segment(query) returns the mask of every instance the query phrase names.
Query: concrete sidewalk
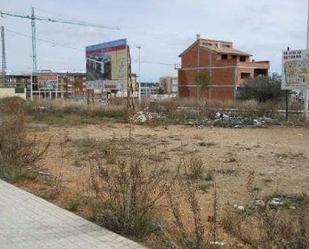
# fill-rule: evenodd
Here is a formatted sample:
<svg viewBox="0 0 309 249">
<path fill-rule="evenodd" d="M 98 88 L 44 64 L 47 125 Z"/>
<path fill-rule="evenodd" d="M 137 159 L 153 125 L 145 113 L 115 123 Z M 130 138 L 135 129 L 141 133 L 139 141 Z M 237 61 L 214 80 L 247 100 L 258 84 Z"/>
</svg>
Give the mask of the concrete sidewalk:
<svg viewBox="0 0 309 249">
<path fill-rule="evenodd" d="M 73 214 L 31 194 L 0 180 L 0 249 L 82 249 L 140 249 L 144 248 L 136 243 L 92 223 L 80 217 Z"/>
</svg>

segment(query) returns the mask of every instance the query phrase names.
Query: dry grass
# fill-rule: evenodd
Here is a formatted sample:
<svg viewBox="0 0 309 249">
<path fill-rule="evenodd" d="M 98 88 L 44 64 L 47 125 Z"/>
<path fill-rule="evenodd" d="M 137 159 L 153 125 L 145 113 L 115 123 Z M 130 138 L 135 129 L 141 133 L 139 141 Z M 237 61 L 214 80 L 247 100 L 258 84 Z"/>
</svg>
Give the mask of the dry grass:
<svg viewBox="0 0 309 249">
<path fill-rule="evenodd" d="M 165 195 L 169 188 L 167 171 L 165 167 L 160 165 L 152 165 L 147 163 L 148 159 L 147 155 L 140 151 L 136 151 L 134 147 L 130 148 L 128 157 L 124 160 L 115 158 L 112 162 L 108 151 L 103 154 L 98 151 L 97 156 L 92 162 L 91 167 L 91 182 L 92 188 L 96 197 L 96 204 L 93 210 L 94 212 L 95 221 L 101 225 L 115 232 L 136 238 L 142 238 L 158 229 L 157 218 L 155 211 L 158 207 L 158 204 Z M 106 151 L 112 150 L 112 153 L 117 153 L 117 147 L 115 141 L 113 146 Z"/>
<path fill-rule="evenodd" d="M 299 249 L 308 248 L 309 244 L 309 202 L 307 202 L 302 205 L 297 206 L 296 210 L 282 208 L 278 209 L 272 209 L 268 206 L 250 210 L 249 208 L 243 211 L 237 211 L 231 208 L 226 208 L 223 219 L 221 221 L 224 228 L 229 234 L 250 248 L 256 248 L 275 249 L 279 248 L 288 249 Z M 308 200 L 308 197 L 305 197 Z"/>
<path fill-rule="evenodd" d="M 198 189 L 195 181 L 200 178 L 202 173 L 202 168 L 203 162 L 193 157 L 190 161 L 181 161 L 178 167 L 178 171 L 173 184 L 172 183 L 173 188 L 168 193 L 169 206 L 173 215 L 174 220 L 173 235 L 170 235 L 166 230 L 164 234 L 166 238 L 165 242 L 167 246 L 170 246 L 175 248 L 192 249 L 196 248 L 201 249 L 206 249 L 208 244 L 205 239 L 205 225 L 202 216 L 201 207 L 198 200 Z M 194 228 L 192 230 L 184 223 L 182 214 L 180 200 L 183 198 L 188 205 L 191 212 L 191 216 L 190 218 Z"/>
<path fill-rule="evenodd" d="M 296 242 L 303 246 L 307 246 L 307 221 L 300 218 L 307 215 L 297 211 L 282 210 L 279 214 L 273 210 L 267 210 L 263 213 L 250 209 L 244 213 L 239 213 L 233 209 L 226 215 L 217 208 L 217 198 L 222 203 L 231 198 L 236 201 L 244 198 L 241 187 L 252 193 L 251 199 L 257 195 L 257 186 L 262 186 L 253 179 L 263 173 L 262 179 L 271 178 L 268 191 L 274 191 L 274 186 L 286 182 L 282 188 L 297 182 L 307 186 L 302 177 L 300 181 L 299 172 L 307 172 L 304 166 L 309 159 L 305 157 L 307 136 L 306 130 L 274 130 L 244 131 L 213 129 L 195 129 L 182 126 L 173 126 L 166 129 L 159 127 L 155 130 L 148 127 L 138 127 L 135 131 L 139 136 L 127 136 L 126 131 L 128 127 L 116 123 L 111 126 L 104 125 L 74 128 L 65 126 L 60 132 L 58 128 L 52 127 L 41 136 L 61 134 L 66 130 L 70 135 L 70 140 L 66 145 L 66 154 L 84 168 L 70 167 L 70 160 L 65 162 L 67 189 L 58 194 L 54 195 L 53 189 L 58 189 L 53 181 L 47 182 L 37 190 L 37 194 L 87 218 L 92 218 L 100 224 L 120 233 L 143 240 L 154 238 L 151 244 L 152 248 L 196 248 L 212 248 L 206 234 L 213 233 L 212 240 L 217 236 L 217 231 L 225 227 L 226 235 L 221 237 L 226 241 L 233 240 L 242 245 L 246 244 L 248 249 L 258 244 L 267 249 L 288 248 L 297 249 L 306 247 L 295 247 Z M 92 187 L 90 192 L 85 193 L 76 187 L 84 180 L 85 167 L 91 170 Z M 50 166 L 60 160 L 59 143 L 55 143 L 49 159 Z M 177 177 L 173 177 L 179 155 L 187 154 Z M 285 234 L 286 239 L 282 245 L 277 242 L 283 239 L 278 234 L 279 229 L 286 229 L 291 236 Z M 201 145 L 197 142 L 201 137 L 207 141 L 216 141 L 216 146 Z M 248 178 L 247 185 L 243 184 L 246 173 L 253 169 L 258 170 Z M 274 235 L 263 226 L 270 220 L 268 227 L 276 227 Z M 62 107 L 56 111 L 48 111 L 47 115 L 61 115 Z M 65 118 L 78 110 L 67 108 Z M 69 171 L 73 171 L 78 177 L 72 179 Z M 216 211 L 223 218 L 218 222 Z M 164 191 L 172 185 L 174 191 Z M 211 206 L 215 212 L 208 211 L 210 201 Z M 275 164 L 277 159 L 283 160 L 280 164 Z M 109 135 L 116 131 L 118 137 Z M 77 158 L 77 154 L 83 157 L 81 161 Z M 297 167 L 293 172 L 291 165 Z M 194 151 L 195 158 L 190 157 Z M 257 157 L 262 153 L 263 159 Z M 236 143 L 245 144 L 239 147 Z M 262 144 L 255 148 L 256 143 Z M 77 151 L 72 153 L 72 147 Z M 280 173 L 275 172 L 280 167 Z M 177 149 L 181 143 L 181 150 Z M 302 147 L 304 153 L 300 152 Z M 214 190 L 218 188 L 218 193 Z"/>
<path fill-rule="evenodd" d="M 126 121 L 127 117 L 127 113 L 126 106 L 122 105 L 108 105 L 108 106 L 98 103 L 91 105 L 87 105 L 83 102 L 72 102 L 60 100 L 56 101 L 55 100 L 51 101 L 46 100 L 42 101 L 39 101 L 29 104 L 27 109 L 27 113 L 33 121 L 47 122 L 48 124 L 55 125 L 56 124 L 65 125 L 96 124 L 101 122 L 104 120 L 109 120 L 122 122 Z"/>
<path fill-rule="evenodd" d="M 5 113 L 0 121 L 0 178 L 10 181 L 17 181 L 24 177 L 31 175 L 35 175 L 39 169 L 38 164 L 44 157 L 46 153 L 50 143 L 42 144 L 38 141 L 36 136 L 27 137 L 24 125 L 24 117 L 23 113 L 24 109 L 24 102 L 14 98 L 13 99 L 5 100 L 6 105 L 1 108 L 2 114 Z"/>
<path fill-rule="evenodd" d="M 278 108 L 282 106 L 272 102 L 262 103 L 258 103 L 254 101 L 223 102 L 217 101 L 209 101 L 186 99 L 174 99 L 158 102 L 145 102 L 134 111 L 145 111 L 153 113 L 157 113 L 159 117 L 148 120 L 145 124 L 149 126 L 159 126 L 163 124 L 182 124 L 192 122 L 196 124 L 209 125 L 208 120 L 214 118 L 216 112 L 220 111 L 235 117 L 246 117 L 250 118 L 263 117 L 269 117 L 284 121 L 284 116 L 278 112 Z M 102 103 L 96 103 L 89 105 L 82 101 L 78 102 L 63 100 L 43 100 L 27 104 L 26 109 L 31 121 L 44 122 L 50 125 L 69 125 L 98 124 L 104 121 L 109 120 L 115 122 L 128 122 L 129 118 L 126 104 L 122 101 L 113 103 L 106 105 Z M 296 117 L 292 116 L 288 125 L 303 125 L 303 119 L 300 115 L 296 115 Z"/>
</svg>

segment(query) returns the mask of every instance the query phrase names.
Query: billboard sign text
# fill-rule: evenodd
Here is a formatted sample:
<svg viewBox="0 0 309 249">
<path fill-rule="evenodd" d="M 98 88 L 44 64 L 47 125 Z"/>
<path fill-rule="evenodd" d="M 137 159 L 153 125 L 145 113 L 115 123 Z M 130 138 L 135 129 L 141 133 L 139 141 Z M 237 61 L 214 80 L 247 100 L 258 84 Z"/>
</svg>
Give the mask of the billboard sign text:
<svg viewBox="0 0 309 249">
<path fill-rule="evenodd" d="M 58 74 L 56 73 L 39 73 L 37 77 L 38 84 L 40 89 L 51 90 L 56 90 L 58 86 Z"/>
<path fill-rule="evenodd" d="M 127 78 L 128 49 L 128 48 L 126 39 L 119 40 L 105 43 L 103 43 L 86 47 L 86 64 L 87 80 L 89 86 L 96 87 L 93 85 L 118 85 L 120 80 L 126 82 Z M 104 81 L 109 81 L 109 84 L 105 84 Z"/>
<path fill-rule="evenodd" d="M 282 89 L 309 89 L 309 50 L 307 49 L 305 50 L 289 50 L 283 52 L 282 67 Z"/>
</svg>

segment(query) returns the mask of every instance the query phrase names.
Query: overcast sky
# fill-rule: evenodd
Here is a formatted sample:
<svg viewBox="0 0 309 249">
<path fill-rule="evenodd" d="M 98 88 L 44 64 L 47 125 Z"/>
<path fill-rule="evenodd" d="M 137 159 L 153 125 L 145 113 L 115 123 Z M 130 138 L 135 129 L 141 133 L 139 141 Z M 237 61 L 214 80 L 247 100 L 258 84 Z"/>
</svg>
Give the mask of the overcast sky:
<svg viewBox="0 0 309 249">
<path fill-rule="evenodd" d="M 237 48 L 244 50 L 253 54 L 255 60 L 270 60 L 272 72 L 280 72 L 281 62 L 281 51 L 288 46 L 298 49 L 306 46 L 307 0 L 261 0 L 257 1 L 245 0 L 90 0 L 9 0 L 0 0 L 2 10 L 26 14 L 30 13 L 31 7 L 35 7 L 36 14 L 41 16 L 58 17 L 65 19 L 73 19 L 90 22 L 95 24 L 116 25 L 120 27 L 120 31 L 116 31 L 44 22 L 37 22 L 37 38 L 52 42 L 50 43 L 38 42 L 38 69 L 45 69 L 75 71 L 85 71 L 85 46 L 121 38 L 127 38 L 131 49 L 134 71 L 137 71 L 138 52 L 135 46 L 142 45 L 142 81 L 156 81 L 163 75 L 176 74 L 173 64 L 179 63 L 178 55 L 195 40 L 196 34 L 200 34 L 204 38 L 209 38 L 232 41 Z M 25 19 L 8 17 L 0 19 L 0 24 L 4 25 L 6 29 L 28 35 L 22 36 L 6 31 L 7 68 L 12 71 L 30 71 L 32 66 L 31 55 L 31 30 L 30 21 Z M 75 49 L 61 47 L 56 44 L 64 45 Z"/>
</svg>

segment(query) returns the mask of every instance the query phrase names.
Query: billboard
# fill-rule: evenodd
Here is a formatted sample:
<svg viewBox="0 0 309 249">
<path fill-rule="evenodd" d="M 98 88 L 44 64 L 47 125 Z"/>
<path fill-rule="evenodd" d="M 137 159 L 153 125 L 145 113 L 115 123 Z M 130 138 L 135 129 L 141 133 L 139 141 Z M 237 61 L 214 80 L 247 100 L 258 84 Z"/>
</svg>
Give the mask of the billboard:
<svg viewBox="0 0 309 249">
<path fill-rule="evenodd" d="M 305 89 L 309 88 L 309 49 L 304 50 L 288 50 L 283 52 L 282 67 L 282 89 Z"/>
<path fill-rule="evenodd" d="M 42 73 L 38 73 L 37 76 L 37 80 L 39 88 L 42 89 L 46 90 L 55 91 L 58 87 L 58 74 L 56 73 L 48 72 L 44 72 Z"/>
<path fill-rule="evenodd" d="M 113 41 L 90 46 L 86 47 L 86 63 L 87 85 L 87 89 L 102 89 L 125 90 L 127 85 L 127 81 L 128 49 L 127 42 L 126 38 L 121 40 Z"/>
</svg>

